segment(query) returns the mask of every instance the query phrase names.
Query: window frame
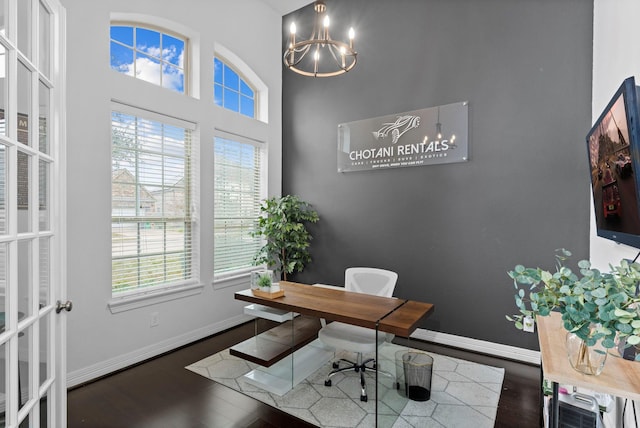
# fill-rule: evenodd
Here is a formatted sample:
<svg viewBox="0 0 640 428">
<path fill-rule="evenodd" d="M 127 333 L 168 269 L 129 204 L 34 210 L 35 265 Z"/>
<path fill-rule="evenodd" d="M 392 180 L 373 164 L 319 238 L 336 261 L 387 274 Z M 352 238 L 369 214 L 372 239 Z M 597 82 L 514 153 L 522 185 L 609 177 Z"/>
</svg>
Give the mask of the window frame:
<svg viewBox="0 0 640 428">
<path fill-rule="evenodd" d="M 231 62 L 223 56 L 219 54 L 214 54 L 213 61 L 214 65 L 213 68 L 214 72 L 213 85 L 213 95 L 214 104 L 229 111 L 235 112 L 251 119 L 257 119 L 259 115 L 260 103 L 260 92 L 253 83 Z M 224 74 L 223 76 L 221 86 L 223 90 L 223 98 L 222 105 L 217 104 L 215 100 L 215 90 L 217 83 L 215 80 L 215 61 L 218 60 L 222 63 L 223 67 L 225 66 L 231 69 L 237 76 L 239 80 L 239 89 L 236 91 L 234 88 L 230 88 L 224 84 Z M 251 116 L 242 113 L 241 102 L 243 94 L 242 93 L 242 85 L 243 83 L 250 88 L 253 93 L 253 115 Z M 224 92 L 225 88 L 237 93 L 240 101 L 239 103 L 238 110 L 230 109 L 224 106 Z"/>
<path fill-rule="evenodd" d="M 134 67 L 135 65 L 136 52 L 140 52 L 146 55 L 149 55 L 137 50 L 135 35 L 135 29 L 138 28 L 155 31 L 162 35 L 166 35 L 180 40 L 184 42 L 183 57 L 183 90 L 182 92 L 163 86 L 162 82 L 163 72 L 160 73 L 160 84 L 141 79 L 136 76 L 134 71 L 134 75 L 130 75 L 113 70 L 116 72 L 153 85 L 182 95 L 194 95 L 192 89 L 195 76 L 192 76 L 191 69 L 191 57 L 192 59 L 191 48 L 192 42 L 189 36 L 169 29 L 157 24 L 151 23 L 144 21 L 137 21 L 130 19 L 111 19 L 109 28 L 115 26 L 132 27 L 134 34 L 133 46 L 131 48 L 134 53 Z M 112 39 L 110 33 L 109 38 L 110 45 L 114 42 L 126 48 L 130 47 Z M 164 64 L 175 67 L 175 65 L 164 61 L 161 57 L 160 62 L 161 70 Z"/>
<path fill-rule="evenodd" d="M 215 149 L 216 139 L 220 138 L 240 144 L 251 145 L 258 151 L 258 156 L 260 160 L 260 167 L 258 173 L 259 187 L 257 196 L 258 200 L 255 207 L 256 211 L 256 222 L 260 214 L 260 206 L 262 202 L 267 196 L 267 174 L 268 146 L 265 142 L 256 140 L 235 134 L 231 134 L 217 129 L 214 134 L 212 144 L 214 148 L 213 153 L 215 166 Z M 214 238 L 214 260 L 213 283 L 220 285 L 227 281 L 248 277 L 250 273 L 263 267 L 252 265 L 218 273 L 216 273 L 215 262 L 215 235 L 217 215 L 214 204 L 213 228 Z M 214 173 L 214 181 L 213 185 L 214 199 L 215 205 L 215 193 L 216 189 L 215 178 L 215 170 Z M 263 238 L 257 238 L 258 245 L 262 246 Z"/>
<path fill-rule="evenodd" d="M 213 148 L 216 137 L 226 138 L 240 142 L 245 142 L 256 145 L 260 148 L 261 159 L 260 184 L 260 194 L 259 198 L 261 202 L 268 196 L 269 185 L 268 181 L 269 173 L 269 151 L 268 102 L 268 88 L 249 66 L 231 51 L 217 43 L 210 61 L 213 70 L 214 58 L 218 58 L 235 71 L 254 91 L 254 107 L 255 111 L 254 118 L 249 117 L 215 104 L 215 100 L 212 98 L 212 107 L 218 111 L 221 119 L 218 123 L 225 123 L 224 127 L 214 127 L 214 134 L 211 143 Z M 215 275 L 215 265 L 212 281 L 214 289 L 249 285 L 251 272 L 263 268 L 262 266 L 256 266 L 229 271 Z M 215 77 L 212 72 L 211 89 L 212 96 Z M 212 156 L 211 163 L 215 162 Z"/>
<path fill-rule="evenodd" d="M 189 166 L 185 173 L 190 175 L 190 206 L 187 211 L 191 214 L 185 221 L 190 221 L 190 256 L 191 270 L 190 277 L 183 280 L 136 288 L 119 292 L 114 292 L 112 279 L 111 284 L 111 299 L 108 304 L 109 308 L 114 313 L 177 298 L 183 297 L 201 292 L 202 286 L 200 282 L 200 260 L 201 254 L 199 246 L 200 236 L 200 226 L 198 210 L 199 190 L 199 145 L 200 133 L 197 124 L 186 120 L 112 101 L 110 111 L 110 119 L 114 112 L 122 113 L 128 115 L 166 125 L 183 128 L 190 131 Z M 112 226 L 114 217 L 119 217 L 113 215 L 113 205 L 111 211 Z M 113 204 L 113 191 L 111 191 L 111 200 Z M 113 154 L 110 159 L 113 161 Z M 144 217 L 140 218 L 144 221 Z"/>
</svg>

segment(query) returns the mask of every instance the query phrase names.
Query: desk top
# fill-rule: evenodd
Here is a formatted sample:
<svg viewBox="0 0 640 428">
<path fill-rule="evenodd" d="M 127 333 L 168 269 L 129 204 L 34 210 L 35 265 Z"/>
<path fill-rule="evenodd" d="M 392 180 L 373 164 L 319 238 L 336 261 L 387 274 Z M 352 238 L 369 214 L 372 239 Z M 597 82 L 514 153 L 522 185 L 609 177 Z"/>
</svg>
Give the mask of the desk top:
<svg viewBox="0 0 640 428">
<path fill-rule="evenodd" d="M 290 282 L 281 281 L 280 286 L 285 292 L 285 296 L 275 299 L 271 299 L 254 296 L 250 289 L 234 293 L 236 299 L 320 318 L 343 322 L 354 325 L 375 329 L 377 323 L 380 331 L 388 332 L 406 337 L 416 328 L 420 320 L 429 314 L 433 309 L 433 305 L 428 303 L 416 302 L 390 297 L 385 297 L 326 288 Z"/>
<path fill-rule="evenodd" d="M 610 351 L 601 374 L 597 376 L 586 375 L 578 372 L 572 368 L 567 357 L 565 341 L 567 331 L 563 327 L 560 314 L 554 312 L 550 316 L 537 318 L 539 340 L 544 377 L 554 382 L 566 384 L 606 393 L 625 398 L 640 400 L 640 363 L 623 359 Z"/>
</svg>

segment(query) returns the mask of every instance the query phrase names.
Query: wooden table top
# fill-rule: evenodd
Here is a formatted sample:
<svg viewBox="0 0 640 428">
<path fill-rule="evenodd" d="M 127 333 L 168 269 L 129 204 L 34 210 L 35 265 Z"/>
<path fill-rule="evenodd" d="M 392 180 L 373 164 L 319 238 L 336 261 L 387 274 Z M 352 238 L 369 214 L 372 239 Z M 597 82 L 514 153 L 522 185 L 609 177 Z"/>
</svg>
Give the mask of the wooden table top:
<svg viewBox="0 0 640 428">
<path fill-rule="evenodd" d="M 572 368 L 567 357 L 565 341 L 567 332 L 562 325 L 561 314 L 554 312 L 548 317 L 537 317 L 538 331 L 542 365 L 545 378 L 558 383 L 587 388 L 594 391 L 607 393 L 618 397 L 629 398 L 635 400 L 640 400 L 640 362 L 629 361 L 620 357 L 615 348 L 610 349 L 601 375 L 595 376 L 582 374 Z"/>
<path fill-rule="evenodd" d="M 235 298 L 240 300 L 325 319 L 332 320 L 374 329 L 379 323 L 379 330 L 407 337 L 417 326 L 418 322 L 433 311 L 433 304 L 409 301 L 393 297 L 384 297 L 341 290 L 331 289 L 290 282 L 280 281 L 280 287 L 286 292 L 283 297 L 272 299 L 254 296 L 250 289 L 235 293 Z"/>
</svg>

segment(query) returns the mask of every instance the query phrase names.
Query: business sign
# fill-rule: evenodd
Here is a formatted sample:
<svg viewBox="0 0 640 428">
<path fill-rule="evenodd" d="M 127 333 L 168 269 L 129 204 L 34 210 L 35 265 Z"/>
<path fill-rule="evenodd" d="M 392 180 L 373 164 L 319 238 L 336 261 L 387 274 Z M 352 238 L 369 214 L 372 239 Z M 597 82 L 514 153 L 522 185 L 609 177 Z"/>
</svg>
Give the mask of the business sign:
<svg viewBox="0 0 640 428">
<path fill-rule="evenodd" d="M 456 103 L 341 124 L 338 127 L 338 172 L 344 172 L 420 166 L 468 161 L 468 102 Z"/>
</svg>

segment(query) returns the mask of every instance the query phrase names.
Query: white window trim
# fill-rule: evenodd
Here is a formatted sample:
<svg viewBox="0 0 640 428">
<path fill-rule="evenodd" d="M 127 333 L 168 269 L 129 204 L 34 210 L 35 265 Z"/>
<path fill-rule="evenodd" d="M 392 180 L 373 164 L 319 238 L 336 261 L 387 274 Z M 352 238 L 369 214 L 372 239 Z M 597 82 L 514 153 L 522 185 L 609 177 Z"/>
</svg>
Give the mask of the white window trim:
<svg viewBox="0 0 640 428">
<path fill-rule="evenodd" d="M 143 307 L 200 294 L 203 292 L 204 284 L 187 282 L 185 285 L 174 285 L 170 287 L 160 287 L 144 292 L 139 291 L 134 294 L 116 297 L 109 300 L 107 306 L 112 314 L 118 313 Z"/>
<path fill-rule="evenodd" d="M 268 103 L 269 95 L 267 86 L 247 64 L 230 50 L 217 42 L 214 49 L 215 56 L 219 56 L 221 60 L 234 68 L 246 82 L 254 88 L 255 92 L 255 99 L 257 116 L 252 120 L 258 120 L 268 124 Z M 213 81 L 211 81 L 211 88 L 213 88 Z M 213 57 L 211 61 L 213 64 Z"/>
<path fill-rule="evenodd" d="M 196 255 L 192 257 L 192 278 L 181 283 L 176 284 L 155 286 L 147 289 L 139 289 L 123 292 L 107 301 L 107 306 L 113 314 L 199 294 L 203 293 L 204 285 L 200 280 L 200 259 L 201 255 L 200 238 L 201 229 L 199 215 L 200 187 L 200 173 L 199 169 L 200 149 L 200 134 L 198 126 L 194 122 L 133 106 L 129 104 L 112 99 L 110 111 L 116 111 L 162 122 L 187 129 L 192 130 L 192 176 L 193 184 L 192 213 L 193 225 L 192 250 Z"/>
<path fill-rule="evenodd" d="M 260 195 L 261 200 L 266 198 L 268 186 L 267 180 L 268 174 L 268 145 L 266 142 L 244 136 L 225 130 L 214 128 L 214 139 L 218 137 L 232 140 L 246 144 L 250 144 L 256 147 L 260 150 L 261 162 L 260 180 L 261 184 Z M 251 272 L 265 268 L 264 264 L 248 268 L 240 269 L 235 271 L 214 275 L 212 282 L 213 288 L 216 290 L 250 284 L 250 276 Z"/>
<path fill-rule="evenodd" d="M 151 15 L 135 13 L 126 13 L 114 12 L 110 14 L 110 22 L 128 22 L 138 25 L 150 25 L 179 34 L 187 39 L 187 57 L 184 59 L 189 62 L 185 64 L 186 72 L 185 79 L 189 83 L 185 85 L 189 90 L 184 94 L 197 99 L 200 99 L 200 59 L 201 55 L 200 48 L 200 35 L 189 28 L 174 21 Z"/>
</svg>

